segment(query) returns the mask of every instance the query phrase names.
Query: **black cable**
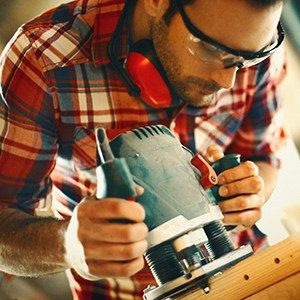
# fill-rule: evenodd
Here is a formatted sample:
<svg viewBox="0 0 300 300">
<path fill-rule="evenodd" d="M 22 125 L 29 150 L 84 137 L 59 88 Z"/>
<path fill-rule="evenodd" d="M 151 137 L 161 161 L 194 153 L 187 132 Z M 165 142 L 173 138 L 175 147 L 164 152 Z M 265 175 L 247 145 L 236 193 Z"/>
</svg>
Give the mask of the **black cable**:
<svg viewBox="0 0 300 300">
<path fill-rule="evenodd" d="M 136 3 L 136 0 L 127 0 L 124 6 L 123 11 L 108 46 L 108 55 L 110 59 L 112 65 L 119 75 L 124 81 L 129 90 L 129 95 L 136 97 L 140 96 L 141 91 L 137 85 L 135 85 L 124 68 L 122 63 L 118 57 L 116 51 L 116 45 L 124 27 L 128 21 L 130 12 L 132 12 Z"/>
</svg>

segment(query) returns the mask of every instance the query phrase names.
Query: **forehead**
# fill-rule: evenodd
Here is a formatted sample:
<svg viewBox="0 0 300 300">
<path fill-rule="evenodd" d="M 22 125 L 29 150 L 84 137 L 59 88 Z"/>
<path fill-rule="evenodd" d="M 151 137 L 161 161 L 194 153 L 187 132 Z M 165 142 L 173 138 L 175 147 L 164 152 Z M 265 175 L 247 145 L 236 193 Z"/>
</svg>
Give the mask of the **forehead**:
<svg viewBox="0 0 300 300">
<path fill-rule="evenodd" d="M 276 28 L 279 21 L 282 9 L 282 4 L 277 4 L 272 6 L 262 7 L 255 7 L 250 5 L 247 1 L 243 0 L 196 0 L 185 6 L 185 10 L 190 20 L 198 29 L 211 38 L 233 49 L 249 51 L 257 51 L 268 45 L 276 31 Z"/>
</svg>

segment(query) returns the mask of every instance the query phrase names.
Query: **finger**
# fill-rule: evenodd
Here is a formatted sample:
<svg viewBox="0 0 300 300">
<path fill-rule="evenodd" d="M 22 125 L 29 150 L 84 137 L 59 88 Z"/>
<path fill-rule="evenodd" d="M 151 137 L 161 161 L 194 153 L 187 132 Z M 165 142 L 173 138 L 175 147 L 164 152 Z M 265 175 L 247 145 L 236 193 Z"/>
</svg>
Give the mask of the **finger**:
<svg viewBox="0 0 300 300">
<path fill-rule="evenodd" d="M 144 188 L 141 186 L 136 184 L 135 189 L 136 187 L 136 192 L 138 196 L 142 195 L 144 192 Z"/>
<path fill-rule="evenodd" d="M 224 155 L 222 148 L 218 145 L 217 144 L 213 144 L 208 147 L 206 151 L 206 159 L 211 163 L 216 161 L 217 160 L 221 159 Z"/>
<path fill-rule="evenodd" d="M 138 258 L 125 262 L 119 262 L 97 261 L 99 260 L 93 261 L 88 261 L 89 270 L 91 274 L 95 276 L 104 278 L 111 277 L 115 278 L 120 277 L 129 277 L 135 274 L 142 269 L 144 265 L 144 261 L 143 257 L 138 257 Z"/>
<path fill-rule="evenodd" d="M 258 176 L 259 172 L 259 170 L 256 164 L 251 161 L 247 161 L 240 164 L 240 165 L 230 169 L 228 169 L 219 174 L 218 178 L 220 184 L 231 182 L 245 178 L 252 176 Z"/>
<path fill-rule="evenodd" d="M 143 255 L 147 249 L 148 245 L 147 240 L 126 244 L 100 243 L 84 243 L 85 259 L 100 259 L 106 261 L 126 261 L 131 260 Z"/>
<path fill-rule="evenodd" d="M 222 212 L 223 213 L 236 212 L 240 212 L 246 210 L 258 208 L 262 207 L 264 203 L 264 199 L 261 195 L 255 194 L 251 195 L 244 195 L 240 196 L 227 200 L 221 201 L 219 202 L 219 206 Z"/>
<path fill-rule="evenodd" d="M 137 202 L 132 201 L 128 201 L 124 199 L 110 198 L 105 198 L 105 199 L 93 201 L 86 201 L 80 204 L 77 209 L 78 211 L 78 219 L 91 219 L 96 221 L 98 219 L 112 220 L 115 219 L 126 219 L 135 222 L 142 222 L 145 218 L 145 211 L 141 204 Z"/>
<path fill-rule="evenodd" d="M 244 194 L 256 194 L 261 192 L 263 188 L 264 184 L 263 180 L 261 177 L 257 176 L 253 176 L 242 180 L 235 181 L 231 183 L 221 185 L 219 189 L 219 195 L 222 197 L 229 197 Z"/>
<path fill-rule="evenodd" d="M 253 209 L 244 211 L 242 212 L 228 213 L 224 214 L 223 223 L 226 225 L 242 225 L 246 227 L 250 227 L 254 225 L 261 218 L 262 214 L 261 209 L 257 208 L 258 209 Z"/>
<path fill-rule="evenodd" d="M 92 222 L 85 226 L 81 226 L 78 233 L 79 239 L 83 242 L 90 240 L 90 241 L 99 242 L 124 243 L 128 243 L 135 242 L 146 239 L 148 233 L 148 229 L 145 223 L 140 223 L 142 222 L 137 223 L 123 224 L 107 222 L 94 223 Z"/>
</svg>

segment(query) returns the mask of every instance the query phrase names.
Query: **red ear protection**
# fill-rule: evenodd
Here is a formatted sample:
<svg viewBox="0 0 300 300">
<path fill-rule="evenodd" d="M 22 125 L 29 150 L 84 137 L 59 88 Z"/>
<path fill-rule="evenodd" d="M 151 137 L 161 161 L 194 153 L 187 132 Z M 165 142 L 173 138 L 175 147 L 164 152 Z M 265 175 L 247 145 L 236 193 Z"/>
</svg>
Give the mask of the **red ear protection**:
<svg viewBox="0 0 300 300">
<path fill-rule="evenodd" d="M 132 0 L 127 0 L 125 4 L 123 11 L 108 46 L 108 54 L 112 66 L 117 72 L 128 88 L 128 92 L 132 96 L 141 98 L 148 105 L 159 108 L 166 108 L 172 105 L 177 105 L 181 102 L 170 85 L 164 70 L 155 52 L 153 44 L 151 40 L 144 39 L 137 42 L 130 48 L 130 52 L 125 62 L 125 69 L 122 62 L 118 55 L 118 41 L 128 20 L 130 13 L 135 8 L 136 1 Z"/>
<path fill-rule="evenodd" d="M 129 76 L 133 82 L 140 90 L 140 98 L 149 105 L 159 108 L 165 108 L 171 105 L 175 97 L 171 87 L 165 74 L 165 72 L 155 52 L 152 41 L 148 40 L 141 40 L 134 44 L 125 62 L 125 68 Z"/>
</svg>

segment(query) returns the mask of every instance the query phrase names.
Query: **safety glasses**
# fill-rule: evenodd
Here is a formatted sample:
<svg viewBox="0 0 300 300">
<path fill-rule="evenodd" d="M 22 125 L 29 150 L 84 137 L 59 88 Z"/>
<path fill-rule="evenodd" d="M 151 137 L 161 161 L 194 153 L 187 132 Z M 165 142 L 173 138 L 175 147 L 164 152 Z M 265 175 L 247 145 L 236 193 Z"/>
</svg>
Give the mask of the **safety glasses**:
<svg viewBox="0 0 300 300">
<path fill-rule="evenodd" d="M 250 67 L 259 63 L 268 57 L 277 50 L 284 40 L 284 31 L 279 21 L 277 28 L 277 33 L 273 38 L 270 44 L 257 52 L 241 51 L 232 49 L 210 38 L 194 26 L 189 19 L 180 0 L 175 0 L 176 5 L 185 25 L 189 32 L 185 40 L 185 46 L 191 54 L 198 58 L 203 62 L 217 68 L 229 68 L 235 66 L 239 68 Z"/>
</svg>

